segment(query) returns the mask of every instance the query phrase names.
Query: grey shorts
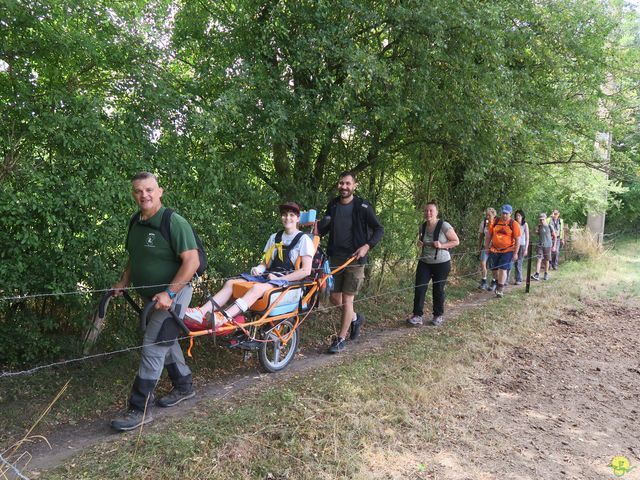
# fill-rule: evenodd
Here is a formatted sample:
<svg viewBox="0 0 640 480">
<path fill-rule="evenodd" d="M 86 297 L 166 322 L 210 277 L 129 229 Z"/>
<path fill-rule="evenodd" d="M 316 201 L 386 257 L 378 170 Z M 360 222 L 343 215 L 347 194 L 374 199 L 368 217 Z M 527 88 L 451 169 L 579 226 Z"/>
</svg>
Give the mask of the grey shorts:
<svg viewBox="0 0 640 480">
<path fill-rule="evenodd" d="M 359 265 L 355 259 L 352 263 L 339 272 L 333 275 L 334 281 L 334 285 L 333 292 L 338 293 L 343 293 L 354 296 L 358 293 L 364 282 L 365 275 L 364 270 L 364 265 Z M 349 258 L 342 257 L 330 257 L 330 264 L 333 269 L 345 263 Z"/>
<path fill-rule="evenodd" d="M 550 260 L 551 256 L 551 247 L 546 247 L 538 246 L 537 249 L 537 258 L 540 259 L 546 260 Z"/>
</svg>

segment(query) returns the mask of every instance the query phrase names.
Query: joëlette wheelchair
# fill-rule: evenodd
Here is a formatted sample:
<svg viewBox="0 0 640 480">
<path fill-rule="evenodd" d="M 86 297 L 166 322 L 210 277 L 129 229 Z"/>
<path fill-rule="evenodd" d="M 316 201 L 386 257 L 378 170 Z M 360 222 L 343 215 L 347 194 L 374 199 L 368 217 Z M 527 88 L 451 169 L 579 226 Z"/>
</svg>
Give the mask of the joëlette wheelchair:
<svg viewBox="0 0 640 480">
<path fill-rule="evenodd" d="M 311 275 L 305 279 L 288 283 L 285 287 L 272 287 L 244 313 L 233 318 L 231 322 L 216 327 L 206 326 L 199 330 L 189 330 L 173 307 L 169 312 L 183 334 L 191 338 L 187 354 L 190 358 L 195 337 L 212 336 L 218 344 L 245 351 L 245 358 L 253 352 L 257 352 L 260 365 L 266 372 L 276 372 L 285 369 L 295 356 L 299 340 L 298 329 L 317 305 L 320 292 L 332 283 L 332 275 L 342 270 L 355 260 L 353 256 L 343 264 L 332 269 L 319 246 L 320 238 L 317 232 L 316 210 L 310 210 L 300 214 L 300 228 L 309 230 L 306 234 L 312 237 L 314 252 Z M 140 315 L 140 326 L 143 331 L 146 327 L 148 314 L 155 308 L 155 302 L 149 302 L 142 310 L 125 291 L 124 297 Z M 252 286 L 253 282 L 241 281 L 233 284 L 233 298 L 241 298 Z M 96 316 L 104 318 L 107 304 L 114 292 L 110 291 L 103 297 Z M 301 259 L 299 257 L 294 268 L 299 268 Z"/>
</svg>

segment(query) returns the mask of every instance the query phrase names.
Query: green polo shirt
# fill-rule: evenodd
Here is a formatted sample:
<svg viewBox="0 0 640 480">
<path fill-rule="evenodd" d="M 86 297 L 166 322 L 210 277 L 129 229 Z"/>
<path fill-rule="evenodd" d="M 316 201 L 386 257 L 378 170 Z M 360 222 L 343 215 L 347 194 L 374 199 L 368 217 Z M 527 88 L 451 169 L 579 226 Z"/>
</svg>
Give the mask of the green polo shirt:
<svg viewBox="0 0 640 480">
<path fill-rule="evenodd" d="M 165 290 L 167 284 L 171 283 L 181 265 L 180 253 L 198 248 L 190 224 L 182 217 L 174 212 L 170 219 L 170 242 L 166 241 L 161 234 L 159 229 L 165 207 L 161 207 L 154 216 L 147 220 L 134 222 L 129 231 L 126 247 L 129 255 L 129 264 L 132 283 L 134 287 L 148 287 L 137 290 L 140 295 L 150 297 Z"/>
</svg>

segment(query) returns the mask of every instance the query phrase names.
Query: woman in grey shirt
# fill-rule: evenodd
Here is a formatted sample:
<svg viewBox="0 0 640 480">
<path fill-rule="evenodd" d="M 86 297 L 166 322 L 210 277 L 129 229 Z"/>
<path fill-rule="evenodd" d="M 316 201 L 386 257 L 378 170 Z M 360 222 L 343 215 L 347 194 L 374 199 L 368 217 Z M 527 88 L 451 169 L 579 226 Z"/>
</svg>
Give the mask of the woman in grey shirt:
<svg viewBox="0 0 640 480">
<path fill-rule="evenodd" d="M 425 207 L 425 221 L 420 230 L 417 246 L 421 249 L 422 253 L 417 265 L 415 281 L 413 315 L 406 321 L 411 325 L 418 326 L 423 324 L 423 308 L 427 287 L 430 280 L 432 281 L 433 297 L 433 317 L 431 324 L 437 326 L 442 325 L 443 321 L 445 293 L 444 289 L 451 266 L 451 257 L 448 250 L 458 245 L 459 240 L 453 228 L 448 222 L 438 219 L 438 205 L 433 199 Z"/>
</svg>

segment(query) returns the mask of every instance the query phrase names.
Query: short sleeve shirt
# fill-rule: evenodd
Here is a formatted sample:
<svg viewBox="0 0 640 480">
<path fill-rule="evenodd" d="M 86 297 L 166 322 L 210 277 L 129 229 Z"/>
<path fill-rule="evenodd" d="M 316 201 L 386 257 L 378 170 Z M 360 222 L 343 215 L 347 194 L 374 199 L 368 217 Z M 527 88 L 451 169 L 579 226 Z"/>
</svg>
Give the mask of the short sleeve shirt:
<svg viewBox="0 0 640 480">
<path fill-rule="evenodd" d="M 552 234 L 555 233 L 553 227 L 545 223 L 546 224 L 539 224 L 537 229 L 538 237 L 538 245 L 544 248 L 551 248 L 553 245 Z"/>
<path fill-rule="evenodd" d="M 448 249 L 438 249 L 436 254 L 436 250 L 433 246 L 433 236 L 435 228 L 431 229 L 427 226 L 423 238 L 421 239 L 424 245 L 422 252 L 421 261 L 428 264 L 433 264 L 442 263 L 452 260 Z M 447 222 L 444 220 L 438 237 L 439 242 L 444 243 L 448 241 L 446 234 L 453 227 Z"/>
<path fill-rule="evenodd" d="M 489 225 L 489 230 L 491 234 L 491 246 L 490 251 L 502 253 L 515 251 L 515 240 L 520 238 L 521 234 L 520 224 L 512 219 L 504 222 L 500 217 Z"/>
<path fill-rule="evenodd" d="M 333 242 L 334 248 L 334 255 L 339 256 L 349 256 L 353 254 L 355 250 L 355 247 L 353 241 L 353 214 L 354 202 L 352 201 L 346 205 L 339 202 L 337 203 L 334 222 L 335 226 L 333 230 L 334 236 Z"/>
<path fill-rule="evenodd" d="M 291 263 L 295 265 L 296 260 L 301 256 L 309 256 L 313 257 L 315 250 L 310 236 L 305 234 L 300 239 L 298 242 L 290 252 L 290 257 Z M 294 233 L 289 235 L 283 232 L 282 241 L 285 246 L 289 245 L 291 242 L 300 231 L 296 230 Z M 272 234 L 267 242 L 263 251 L 266 253 L 273 244 L 274 246 L 276 233 Z M 274 256 L 278 253 L 274 250 Z"/>
<path fill-rule="evenodd" d="M 170 219 L 170 242 L 166 241 L 160 233 L 160 225 L 165 207 L 161 207 L 159 211 L 150 219 L 143 221 L 135 221 L 129 231 L 126 248 L 129 254 L 129 265 L 132 283 L 134 287 L 139 288 L 138 293 L 143 296 L 150 297 L 165 290 L 167 285 L 173 280 L 182 263 L 179 255 L 185 251 L 198 249 L 191 225 L 182 217 L 174 212 Z"/>
</svg>

